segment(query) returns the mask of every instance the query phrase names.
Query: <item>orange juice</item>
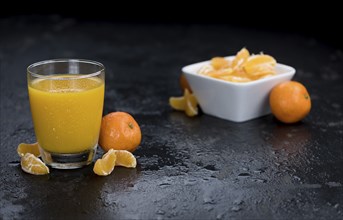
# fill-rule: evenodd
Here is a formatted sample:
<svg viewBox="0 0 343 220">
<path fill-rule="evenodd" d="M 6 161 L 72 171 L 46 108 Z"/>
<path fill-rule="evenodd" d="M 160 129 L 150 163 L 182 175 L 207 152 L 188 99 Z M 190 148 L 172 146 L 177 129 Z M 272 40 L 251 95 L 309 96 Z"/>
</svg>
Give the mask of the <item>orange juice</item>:
<svg viewBox="0 0 343 220">
<path fill-rule="evenodd" d="M 31 110 L 36 137 L 40 147 L 49 152 L 66 154 L 73 153 L 82 152 L 96 147 L 98 140 L 101 122 L 104 97 L 104 81 L 96 77 L 84 78 L 74 78 L 80 75 L 74 75 L 73 79 L 73 75 L 56 75 L 42 79 L 35 79 L 29 82 L 28 86 Z"/>
</svg>

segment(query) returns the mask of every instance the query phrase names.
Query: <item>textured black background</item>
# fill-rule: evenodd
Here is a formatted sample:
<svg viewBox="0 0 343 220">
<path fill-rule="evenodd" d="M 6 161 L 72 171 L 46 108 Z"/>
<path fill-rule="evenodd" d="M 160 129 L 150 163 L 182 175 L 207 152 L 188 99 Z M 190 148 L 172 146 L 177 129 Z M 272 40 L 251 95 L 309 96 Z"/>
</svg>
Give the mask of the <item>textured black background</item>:
<svg viewBox="0 0 343 220">
<path fill-rule="evenodd" d="M 7 2 L 5 7 L 0 8 L 1 13 L 0 17 L 5 17 L 13 15 L 30 15 L 34 14 L 45 15 L 57 14 L 65 16 L 77 18 L 83 20 L 121 22 L 127 23 L 194 24 L 225 24 L 237 27 L 245 27 L 251 29 L 265 30 L 284 33 L 284 32 L 295 33 L 311 37 L 315 37 L 335 46 L 343 47 L 342 39 L 343 35 L 340 30 L 341 22 L 341 9 L 336 3 L 329 1 L 322 2 L 300 3 L 297 1 L 259 2 L 261 1 L 247 2 L 243 1 L 207 2 L 199 3 L 199 1 L 138 1 L 134 2 L 128 1 L 123 1 L 109 2 L 101 0 L 95 2 L 79 1 L 71 1 L 61 0 L 57 2 L 35 1 L 24 1 L 19 4 L 16 2 Z"/>
<path fill-rule="evenodd" d="M 0 92 L 1 110 L 0 198 L 0 219 L 22 218 L 53 219 L 59 218 L 76 219 L 86 218 L 101 219 L 221 219 L 234 218 L 303 219 L 342 219 L 343 193 L 343 123 L 342 119 L 343 97 L 343 53 L 340 47 L 341 43 L 335 28 L 326 24 L 338 15 L 317 16 L 326 6 L 304 9 L 285 4 L 285 10 L 277 10 L 284 5 L 276 5 L 274 11 L 246 10 L 228 10 L 219 6 L 218 15 L 207 13 L 193 17 L 188 15 L 184 7 L 166 2 L 159 10 L 136 11 L 139 5 L 110 7 L 103 4 L 91 4 L 87 9 L 76 6 L 66 9 L 57 3 L 45 7 L 30 3 L 18 9 L 4 8 L 0 22 Z M 61 57 L 86 58 L 104 63 L 106 67 L 106 92 L 104 113 L 115 111 L 126 111 L 132 114 L 141 126 L 143 137 L 141 145 L 135 153 L 139 163 L 136 169 L 116 168 L 113 174 L 105 178 L 96 176 L 92 171 L 92 166 L 70 171 L 52 170 L 49 176 L 32 176 L 21 171 L 15 150 L 19 142 L 35 142 L 27 94 L 25 69 L 30 64 L 40 60 Z M 294 66 L 297 70 L 295 80 L 302 82 L 311 94 L 313 110 L 300 124 L 284 125 L 277 122 L 271 115 L 243 123 L 235 123 L 214 118 L 203 114 L 194 118 L 188 118 L 182 113 L 172 111 L 168 104 L 168 97 L 181 94 L 178 82 L 181 67 L 190 63 L 208 59 L 214 56 L 233 54 L 244 46 L 255 53 L 263 51 L 276 57 L 279 62 Z M 212 11 L 213 5 L 192 9 L 197 12 Z M 255 19 L 240 18 L 240 11 Z M 273 17 L 279 25 L 267 23 Z M 103 153 L 99 150 L 97 157 Z"/>
</svg>

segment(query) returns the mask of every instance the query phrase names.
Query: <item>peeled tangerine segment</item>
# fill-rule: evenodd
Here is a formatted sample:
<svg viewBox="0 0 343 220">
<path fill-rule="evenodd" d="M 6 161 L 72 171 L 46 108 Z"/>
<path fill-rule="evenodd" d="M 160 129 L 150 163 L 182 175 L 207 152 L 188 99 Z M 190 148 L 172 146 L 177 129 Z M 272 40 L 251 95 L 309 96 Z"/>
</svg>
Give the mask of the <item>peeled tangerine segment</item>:
<svg viewBox="0 0 343 220">
<path fill-rule="evenodd" d="M 274 69 L 274 65 L 270 63 L 267 63 L 263 64 L 257 65 L 253 67 L 251 67 L 247 73 L 251 78 L 257 77 L 257 79 L 259 79 L 266 75 L 274 75 L 276 74 Z"/>
<path fill-rule="evenodd" d="M 244 70 L 247 74 L 257 75 L 257 72 L 259 76 L 262 72 L 269 72 L 273 71 L 273 68 L 276 64 L 276 60 L 272 57 L 268 55 L 255 55 L 257 56 L 253 56 L 248 59 L 243 66 Z"/>
<path fill-rule="evenodd" d="M 249 57 L 250 55 L 249 51 L 245 48 L 242 48 L 236 55 L 231 64 L 232 68 L 235 68 L 242 65 L 243 64 L 244 64 Z"/>
<path fill-rule="evenodd" d="M 197 101 L 194 95 L 191 93 L 186 89 L 184 93 L 184 96 L 186 100 L 186 102 L 190 103 L 190 105 L 192 105 L 194 107 L 198 106 L 197 105 Z"/>
<path fill-rule="evenodd" d="M 116 159 L 115 164 L 117 166 L 122 166 L 128 168 L 135 168 L 137 163 L 136 160 L 136 159 L 132 153 L 126 150 L 115 150 L 116 155 Z"/>
<path fill-rule="evenodd" d="M 40 155 L 39 146 L 38 148 L 38 144 L 37 142 L 32 144 L 23 143 L 19 144 L 17 148 L 17 152 L 20 157 L 23 157 L 26 153 L 30 153 L 37 157 L 41 156 Z"/>
<path fill-rule="evenodd" d="M 169 100 L 169 102 L 173 109 L 181 111 L 185 111 L 186 115 L 191 117 L 197 115 L 198 113 L 197 101 L 195 96 L 186 89 L 184 91 L 184 96 L 180 97 L 171 97 Z"/>
<path fill-rule="evenodd" d="M 215 57 L 211 59 L 211 63 L 212 67 L 216 70 L 225 68 L 229 67 L 230 64 L 229 61 L 228 61 L 223 57 Z"/>
<path fill-rule="evenodd" d="M 21 166 L 22 170 L 28 173 L 36 175 L 44 175 L 49 173 L 49 169 L 39 158 L 34 155 L 30 153 L 26 153 L 22 158 L 21 156 Z"/>
<path fill-rule="evenodd" d="M 196 115 L 198 114 L 197 101 L 194 95 L 192 94 L 186 89 L 184 93 L 184 96 L 186 100 L 186 106 L 185 111 L 187 115 L 191 117 Z"/>
<path fill-rule="evenodd" d="M 107 152 L 107 153 L 103 155 L 102 159 L 98 159 L 95 164 L 93 170 L 95 174 L 102 176 L 106 176 L 110 174 L 113 170 L 115 166 L 116 162 L 116 154 L 115 150 L 111 149 Z"/>
<path fill-rule="evenodd" d="M 187 105 L 185 111 L 186 115 L 192 117 L 197 115 L 198 113 L 198 108 L 193 106 L 192 106 L 190 102 L 187 102 Z"/>
<path fill-rule="evenodd" d="M 173 109 L 181 111 L 185 110 L 186 102 L 185 97 L 183 96 L 181 97 L 170 97 L 169 102 L 169 103 Z"/>
<path fill-rule="evenodd" d="M 216 70 L 208 72 L 208 74 L 206 75 L 216 78 L 221 78 L 223 76 L 229 75 L 233 73 L 233 69 L 231 68 L 225 68 L 227 69 Z"/>
</svg>

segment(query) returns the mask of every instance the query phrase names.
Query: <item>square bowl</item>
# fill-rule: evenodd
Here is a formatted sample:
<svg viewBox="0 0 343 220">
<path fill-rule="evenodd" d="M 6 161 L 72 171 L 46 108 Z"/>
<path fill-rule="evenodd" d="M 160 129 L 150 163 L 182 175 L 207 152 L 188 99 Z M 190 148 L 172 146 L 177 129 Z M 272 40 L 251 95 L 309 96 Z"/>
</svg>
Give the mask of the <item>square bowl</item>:
<svg viewBox="0 0 343 220">
<path fill-rule="evenodd" d="M 226 81 L 199 74 L 197 72 L 202 66 L 210 63 L 210 61 L 204 61 L 183 67 L 182 70 L 194 93 L 202 110 L 206 114 L 220 118 L 236 122 L 243 122 L 266 115 L 270 113 L 269 100 L 269 93 L 273 87 L 282 82 L 291 80 L 295 73 L 295 68 L 282 64 L 277 63 L 275 67 L 276 73 L 277 75 L 249 82 L 239 83 Z M 234 59 L 234 56 L 224 57 L 229 60 Z"/>
</svg>

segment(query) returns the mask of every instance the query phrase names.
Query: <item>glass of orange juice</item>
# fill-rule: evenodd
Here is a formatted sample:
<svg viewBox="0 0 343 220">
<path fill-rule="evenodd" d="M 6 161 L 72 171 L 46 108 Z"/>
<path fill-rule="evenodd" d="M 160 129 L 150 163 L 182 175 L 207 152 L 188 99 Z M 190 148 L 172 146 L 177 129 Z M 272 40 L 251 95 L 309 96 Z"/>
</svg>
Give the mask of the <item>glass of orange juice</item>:
<svg viewBox="0 0 343 220">
<path fill-rule="evenodd" d="M 54 168 L 63 169 L 72 169 L 81 167 L 92 162 L 96 151 L 100 129 L 103 110 L 105 79 L 105 69 L 102 64 L 94 61 L 75 59 L 56 59 L 34 63 L 27 68 L 28 86 L 28 90 L 31 110 L 35 133 L 42 157 L 44 162 Z"/>
</svg>

